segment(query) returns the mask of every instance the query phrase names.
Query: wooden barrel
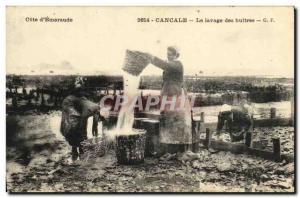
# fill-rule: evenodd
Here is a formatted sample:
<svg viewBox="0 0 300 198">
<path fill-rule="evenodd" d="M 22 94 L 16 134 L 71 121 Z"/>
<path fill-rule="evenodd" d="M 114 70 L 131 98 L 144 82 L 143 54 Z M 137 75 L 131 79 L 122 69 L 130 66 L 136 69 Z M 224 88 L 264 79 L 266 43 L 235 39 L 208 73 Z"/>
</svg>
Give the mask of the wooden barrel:
<svg viewBox="0 0 300 198">
<path fill-rule="evenodd" d="M 145 144 L 146 134 L 144 130 L 134 130 L 134 133 L 127 135 L 118 135 L 116 138 L 116 152 L 117 162 L 120 164 L 124 164 L 128 165 L 139 164 L 143 162 L 144 160 Z"/>
<path fill-rule="evenodd" d="M 134 121 L 133 128 L 138 129 L 144 129 L 144 125 L 143 127 L 144 124 L 143 121 L 149 119 L 147 118 L 134 118 Z"/>
<path fill-rule="evenodd" d="M 146 131 L 146 137 L 145 152 L 145 156 L 150 157 L 156 156 L 159 152 L 159 121 L 157 120 L 150 119 L 146 119 L 141 121 L 142 123 L 142 125 Z"/>
</svg>

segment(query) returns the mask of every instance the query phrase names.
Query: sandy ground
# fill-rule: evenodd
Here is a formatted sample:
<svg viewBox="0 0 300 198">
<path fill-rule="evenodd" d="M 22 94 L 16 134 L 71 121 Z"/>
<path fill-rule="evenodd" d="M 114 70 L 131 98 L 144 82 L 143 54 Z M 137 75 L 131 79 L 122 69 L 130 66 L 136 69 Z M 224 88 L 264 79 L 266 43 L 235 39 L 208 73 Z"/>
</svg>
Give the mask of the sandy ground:
<svg viewBox="0 0 300 198">
<path fill-rule="evenodd" d="M 170 159 L 147 158 L 143 164 L 133 166 L 117 165 L 114 150 L 109 150 L 104 157 L 99 157 L 94 153 L 86 154 L 76 161 L 72 161 L 69 153 L 70 148 L 59 133 L 60 112 L 53 112 L 48 114 L 19 116 L 7 116 L 7 174 L 6 179 L 8 192 L 294 192 L 294 163 L 277 163 L 245 155 L 234 155 L 228 152 L 222 152 L 212 153 L 203 148 L 198 154 L 187 153 L 179 156 L 169 156 Z M 293 154 L 293 137 L 294 129 L 290 127 L 277 127 L 275 128 L 257 128 L 256 133 L 265 136 L 275 133 L 283 138 L 283 151 Z"/>
</svg>

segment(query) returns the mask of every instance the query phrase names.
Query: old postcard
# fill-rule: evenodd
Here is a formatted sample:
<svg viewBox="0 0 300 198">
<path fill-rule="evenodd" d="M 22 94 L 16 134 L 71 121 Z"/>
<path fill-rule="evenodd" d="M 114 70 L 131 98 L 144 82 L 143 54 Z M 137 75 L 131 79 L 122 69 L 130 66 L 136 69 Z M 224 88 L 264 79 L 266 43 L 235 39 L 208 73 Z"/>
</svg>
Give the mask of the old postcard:
<svg viewBox="0 0 300 198">
<path fill-rule="evenodd" d="M 9 193 L 44 192 L 70 192 L 125 193 L 129 192 L 210 193 L 295 193 L 295 187 L 294 92 L 295 77 L 294 72 L 294 7 L 178 7 L 101 7 L 93 6 L 61 7 L 7 6 L 6 11 L 6 166 L 6 188 Z"/>
</svg>

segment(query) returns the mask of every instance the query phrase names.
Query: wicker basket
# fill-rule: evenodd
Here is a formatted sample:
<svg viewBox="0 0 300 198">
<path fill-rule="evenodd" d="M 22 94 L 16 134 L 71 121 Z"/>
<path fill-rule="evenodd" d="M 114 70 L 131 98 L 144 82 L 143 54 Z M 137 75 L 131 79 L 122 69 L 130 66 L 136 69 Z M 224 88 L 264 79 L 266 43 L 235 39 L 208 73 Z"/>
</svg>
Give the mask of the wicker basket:
<svg viewBox="0 0 300 198">
<path fill-rule="evenodd" d="M 137 51 L 126 50 L 126 54 L 123 66 L 123 70 L 135 76 L 137 76 L 144 70 L 146 66 L 150 63 L 147 57 L 145 57 L 145 54 Z"/>
<path fill-rule="evenodd" d="M 99 138 L 94 138 L 88 139 L 84 141 L 81 143 L 84 153 L 84 155 L 88 155 L 89 158 L 93 157 L 91 158 L 101 157 L 105 155 L 107 151 L 107 141 L 106 143 L 105 139 L 98 137 Z"/>
</svg>

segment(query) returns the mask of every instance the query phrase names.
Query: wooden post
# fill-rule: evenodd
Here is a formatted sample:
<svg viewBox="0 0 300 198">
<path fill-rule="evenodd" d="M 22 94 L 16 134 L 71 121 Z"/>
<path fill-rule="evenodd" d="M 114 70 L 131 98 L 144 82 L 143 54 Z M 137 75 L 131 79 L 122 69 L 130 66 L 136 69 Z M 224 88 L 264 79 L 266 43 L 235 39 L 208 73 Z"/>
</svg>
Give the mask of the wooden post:
<svg viewBox="0 0 300 198">
<path fill-rule="evenodd" d="M 205 113 L 203 112 L 201 112 L 200 117 L 201 118 L 200 121 L 204 123 L 205 121 Z"/>
<path fill-rule="evenodd" d="M 24 97 L 27 95 L 27 92 L 24 86 L 22 89 L 22 93 Z"/>
<path fill-rule="evenodd" d="M 209 128 L 206 128 L 206 142 L 205 140 L 206 144 L 206 145 L 207 150 L 210 146 L 211 142 L 211 132 Z"/>
<path fill-rule="evenodd" d="M 192 126 L 192 151 L 195 152 L 195 153 L 200 151 L 200 146 L 199 148 L 200 141 L 199 130 L 200 126 L 200 122 L 195 120 L 194 119 L 193 114 L 193 110 L 191 110 L 191 114 Z"/>
<path fill-rule="evenodd" d="M 276 108 L 271 108 L 270 111 L 270 118 L 272 119 L 276 118 Z"/>
<path fill-rule="evenodd" d="M 32 103 L 31 99 L 32 99 L 30 95 L 28 97 L 27 105 L 31 105 Z"/>
<path fill-rule="evenodd" d="M 42 89 L 41 96 L 41 106 L 44 106 L 45 104 L 45 102 L 44 93 Z"/>
<path fill-rule="evenodd" d="M 17 95 L 15 94 L 12 99 L 12 105 L 15 109 L 16 108 L 18 107 L 18 102 Z"/>
<path fill-rule="evenodd" d="M 251 146 L 252 137 L 252 133 L 250 132 L 246 132 L 245 143 L 246 146 L 249 147 Z"/>
<path fill-rule="evenodd" d="M 274 161 L 279 162 L 281 158 L 281 154 L 280 151 L 281 153 L 280 149 L 281 151 L 280 146 L 280 138 L 276 137 L 278 138 L 272 138 L 273 144 L 273 151 Z"/>
<path fill-rule="evenodd" d="M 253 131 L 255 127 L 254 122 L 254 115 L 251 115 L 251 130 Z"/>
<path fill-rule="evenodd" d="M 291 125 L 294 126 L 294 96 L 292 96 L 291 101 Z"/>
<path fill-rule="evenodd" d="M 113 90 L 113 94 L 115 97 L 116 93 L 116 87 L 114 83 Z"/>
<path fill-rule="evenodd" d="M 250 119 L 251 124 L 248 130 L 249 131 L 246 131 L 245 141 L 245 145 L 248 147 L 251 147 L 252 139 L 252 135 L 254 128 L 254 120 L 253 115 L 251 115 Z"/>
<path fill-rule="evenodd" d="M 51 103 L 53 102 L 54 94 L 52 90 L 49 95 L 50 95 L 49 100 Z"/>
<path fill-rule="evenodd" d="M 58 93 L 56 93 L 54 101 L 54 106 L 57 107 L 58 105 Z"/>
<path fill-rule="evenodd" d="M 40 89 L 38 87 L 36 90 L 36 97 L 39 98 L 40 96 Z"/>
</svg>

